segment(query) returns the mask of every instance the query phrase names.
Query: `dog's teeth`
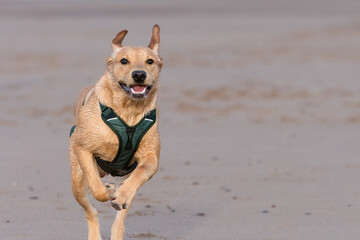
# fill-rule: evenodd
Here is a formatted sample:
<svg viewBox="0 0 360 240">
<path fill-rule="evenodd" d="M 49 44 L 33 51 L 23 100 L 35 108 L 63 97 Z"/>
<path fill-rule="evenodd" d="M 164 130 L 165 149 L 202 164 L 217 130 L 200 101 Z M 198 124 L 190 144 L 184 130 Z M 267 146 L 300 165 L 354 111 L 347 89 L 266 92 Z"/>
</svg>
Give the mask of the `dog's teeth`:
<svg viewBox="0 0 360 240">
<path fill-rule="evenodd" d="M 137 92 L 132 88 L 131 87 L 131 92 L 134 94 L 144 94 L 147 88 L 145 87 L 144 87 L 141 92 Z"/>
</svg>

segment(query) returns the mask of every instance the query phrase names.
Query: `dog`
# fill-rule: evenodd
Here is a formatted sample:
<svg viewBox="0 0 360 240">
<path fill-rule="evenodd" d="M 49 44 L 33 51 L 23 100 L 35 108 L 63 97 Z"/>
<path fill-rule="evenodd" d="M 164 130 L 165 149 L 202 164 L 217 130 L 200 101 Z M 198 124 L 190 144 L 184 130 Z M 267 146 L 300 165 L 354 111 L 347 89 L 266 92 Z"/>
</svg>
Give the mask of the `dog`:
<svg viewBox="0 0 360 240">
<path fill-rule="evenodd" d="M 85 210 L 88 227 L 88 240 L 101 240 L 97 211 L 90 201 L 88 196 L 89 190 L 94 198 L 100 202 L 111 201 L 111 205 L 118 211 L 111 229 L 111 240 L 123 240 L 124 230 L 124 221 L 133 199 L 139 187 L 149 180 L 158 171 L 160 151 L 160 139 L 158 127 L 158 113 L 156 109 L 156 105 L 159 83 L 159 77 L 163 64 L 159 55 L 160 29 L 158 25 L 153 25 L 151 41 L 147 47 L 139 47 L 123 46 L 122 42 L 128 30 L 120 31 L 113 40 L 112 45 L 113 50 L 112 55 L 107 59 L 106 70 L 95 85 L 84 88 L 81 92 L 74 106 L 74 126 L 71 131 L 69 145 L 69 154 L 71 170 L 72 189 L 74 197 Z M 100 179 L 107 174 L 124 177 L 118 188 L 112 184 L 104 185 Z"/>
</svg>

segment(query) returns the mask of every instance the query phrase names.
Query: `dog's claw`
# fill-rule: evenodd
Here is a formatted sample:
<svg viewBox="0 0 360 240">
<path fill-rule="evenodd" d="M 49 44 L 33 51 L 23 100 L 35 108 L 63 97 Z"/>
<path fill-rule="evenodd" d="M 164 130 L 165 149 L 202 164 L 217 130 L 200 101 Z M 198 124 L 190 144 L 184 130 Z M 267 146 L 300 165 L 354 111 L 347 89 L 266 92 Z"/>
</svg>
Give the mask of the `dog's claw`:
<svg viewBox="0 0 360 240">
<path fill-rule="evenodd" d="M 121 205 L 114 201 L 111 201 L 111 204 L 113 208 L 119 211 L 123 209 L 127 209 L 128 205 L 129 204 L 125 203 L 122 205 Z"/>
<path fill-rule="evenodd" d="M 122 206 L 121 206 L 117 203 L 113 201 L 111 203 L 112 207 L 119 211 L 122 210 Z"/>
</svg>

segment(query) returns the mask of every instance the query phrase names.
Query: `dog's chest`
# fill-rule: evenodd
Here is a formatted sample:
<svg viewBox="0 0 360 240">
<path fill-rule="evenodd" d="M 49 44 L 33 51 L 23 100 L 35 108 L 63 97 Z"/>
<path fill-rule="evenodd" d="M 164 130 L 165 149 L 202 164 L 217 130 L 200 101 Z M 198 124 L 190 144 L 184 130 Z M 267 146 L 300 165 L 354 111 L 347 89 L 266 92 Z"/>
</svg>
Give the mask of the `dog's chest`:
<svg viewBox="0 0 360 240">
<path fill-rule="evenodd" d="M 103 159 L 103 160 L 112 161 L 113 159 L 116 155 L 119 147 L 119 143 L 118 139 L 114 133 L 110 132 L 103 139 L 98 146 L 98 147 L 95 152 L 97 152 L 95 154 Z"/>
<path fill-rule="evenodd" d="M 114 131 L 110 129 L 111 128 L 105 125 L 101 132 L 102 133 L 99 137 L 99 139 L 103 139 L 102 140 L 98 142 L 98 145 L 95 152 L 95 155 L 100 157 L 102 159 L 108 161 L 113 161 L 119 150 L 119 140 L 117 136 Z M 133 119 L 126 119 L 130 124 L 128 125 L 133 125 L 135 121 L 130 121 Z M 126 144 L 126 142 L 121 142 L 121 144 Z"/>
</svg>

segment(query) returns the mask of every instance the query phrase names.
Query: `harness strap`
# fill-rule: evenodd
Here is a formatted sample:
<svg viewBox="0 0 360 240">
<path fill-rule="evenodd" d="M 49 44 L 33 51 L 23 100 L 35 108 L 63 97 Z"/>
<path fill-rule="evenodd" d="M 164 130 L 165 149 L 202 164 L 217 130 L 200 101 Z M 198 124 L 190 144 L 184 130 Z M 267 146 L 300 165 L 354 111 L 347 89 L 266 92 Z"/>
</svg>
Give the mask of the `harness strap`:
<svg viewBox="0 0 360 240">
<path fill-rule="evenodd" d="M 122 177 L 132 172 L 137 167 L 138 163 L 136 160 L 134 163 L 127 167 L 123 169 L 119 168 L 116 163 L 105 161 L 103 160 L 99 157 L 95 157 L 96 160 L 98 164 L 102 169 L 103 170 L 113 176 L 113 177 L 118 176 Z M 122 167 L 122 164 L 120 164 L 120 167 Z"/>
<path fill-rule="evenodd" d="M 118 139 L 119 143 L 117 154 L 111 162 L 103 160 L 98 155 L 95 158 L 99 166 L 106 172 L 114 176 L 123 176 L 128 174 L 136 168 L 138 163 L 135 161 L 133 164 L 129 165 L 134 156 L 143 137 L 151 127 L 155 124 L 156 120 L 156 109 L 154 109 L 149 113 L 142 118 L 136 125 L 132 126 L 128 126 L 111 108 L 99 103 L 101 110 L 101 115 L 102 119 L 116 135 Z"/>
<path fill-rule="evenodd" d="M 156 109 L 154 109 L 149 113 L 142 118 L 136 125 L 132 126 L 128 126 L 111 108 L 104 105 L 99 102 L 101 110 L 101 117 L 104 122 L 116 135 L 118 139 L 119 144 L 117 154 L 111 162 L 103 160 L 98 156 L 94 156 L 97 163 L 104 171 L 114 176 L 124 176 L 130 173 L 137 167 L 138 163 L 137 161 L 130 165 L 129 165 L 135 154 L 143 137 L 151 127 L 155 124 L 156 120 Z M 73 133 L 77 125 L 74 125 L 70 131 L 70 138 Z M 85 98 L 82 105 L 84 105 L 86 98 Z"/>
<path fill-rule="evenodd" d="M 71 137 L 71 136 L 75 130 L 76 126 L 75 124 L 74 127 L 73 125 L 70 131 L 69 137 Z"/>
</svg>

